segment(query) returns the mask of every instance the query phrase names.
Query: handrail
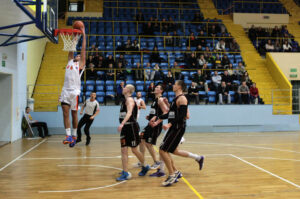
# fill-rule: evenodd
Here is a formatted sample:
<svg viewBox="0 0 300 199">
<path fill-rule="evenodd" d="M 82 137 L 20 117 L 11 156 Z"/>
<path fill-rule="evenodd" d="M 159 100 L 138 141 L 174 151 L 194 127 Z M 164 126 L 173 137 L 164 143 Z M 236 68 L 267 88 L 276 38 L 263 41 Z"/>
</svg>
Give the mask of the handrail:
<svg viewBox="0 0 300 199">
<path fill-rule="evenodd" d="M 212 51 L 200 51 L 194 50 L 196 51 L 189 50 L 191 51 L 181 50 L 177 50 L 169 51 L 167 50 L 163 51 L 159 50 L 157 51 L 149 50 L 143 49 L 145 50 L 135 51 L 125 50 L 121 51 L 115 50 L 102 50 L 92 51 L 86 50 L 86 52 L 107 52 L 124 53 L 144 53 L 149 54 L 151 52 L 157 52 L 166 53 L 183 52 L 192 52 L 201 53 L 218 54 L 239 54 L 242 52 L 235 52 L 219 51 L 216 52 Z M 77 51 L 75 52 L 79 52 L 81 51 Z"/>
<path fill-rule="evenodd" d="M 173 22 L 167 21 L 136 21 L 132 20 L 127 21 L 117 20 L 96 20 L 84 19 L 80 19 L 81 21 L 96 22 L 113 23 L 146 23 L 150 22 L 151 23 L 183 23 L 200 24 L 204 24 L 208 23 L 215 24 L 223 23 L 222 21 L 218 22 L 203 21 L 199 22 L 191 21 L 171 21 Z M 76 19 L 72 19 L 72 21 L 76 21 Z M 70 17 L 74 18 L 76 17 L 72 16 Z"/>
<path fill-rule="evenodd" d="M 193 4 L 198 5 L 198 3 L 190 2 L 179 2 L 181 1 L 177 2 L 165 2 L 149 1 L 143 1 L 143 3 L 150 3 L 157 4 L 155 3 L 160 4 L 182 4 L 180 5 L 185 4 Z M 126 1 L 128 0 L 122 1 L 116 0 L 112 0 L 110 1 L 106 0 L 102 2 L 117 2 L 121 3 L 119 2 L 126 3 L 136 3 L 136 1 Z"/>
<path fill-rule="evenodd" d="M 233 3 L 250 3 L 265 4 L 282 4 L 282 3 L 278 1 L 279 2 L 271 2 L 257 1 L 248 1 L 238 0 L 234 0 Z"/>
</svg>

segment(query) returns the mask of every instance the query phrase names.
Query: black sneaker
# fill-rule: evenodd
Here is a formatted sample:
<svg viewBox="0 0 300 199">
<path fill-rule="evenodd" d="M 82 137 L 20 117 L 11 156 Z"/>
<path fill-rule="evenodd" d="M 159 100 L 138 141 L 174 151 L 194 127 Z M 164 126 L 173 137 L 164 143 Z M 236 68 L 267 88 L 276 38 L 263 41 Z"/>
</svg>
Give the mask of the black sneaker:
<svg viewBox="0 0 300 199">
<path fill-rule="evenodd" d="M 199 165 L 199 169 L 202 170 L 204 163 L 204 156 L 201 156 L 200 160 L 195 160 L 197 161 Z"/>
<path fill-rule="evenodd" d="M 91 138 L 89 137 L 87 137 L 86 140 L 86 145 L 87 147 L 90 143 Z"/>
<path fill-rule="evenodd" d="M 78 137 L 76 141 L 77 143 L 81 142 L 81 138 Z"/>
</svg>

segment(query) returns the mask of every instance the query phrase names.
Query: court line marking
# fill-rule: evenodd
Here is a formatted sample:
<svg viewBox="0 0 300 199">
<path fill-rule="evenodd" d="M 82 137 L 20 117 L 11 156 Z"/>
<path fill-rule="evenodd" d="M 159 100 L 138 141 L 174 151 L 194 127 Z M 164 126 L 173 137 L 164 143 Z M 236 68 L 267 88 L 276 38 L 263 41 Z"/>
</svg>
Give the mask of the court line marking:
<svg viewBox="0 0 300 199">
<path fill-rule="evenodd" d="M 288 159 L 280 158 L 266 157 L 240 157 L 243 158 L 248 159 L 246 158 L 251 159 L 259 159 L 274 160 L 278 160 L 291 161 L 300 162 L 300 159 Z"/>
<path fill-rule="evenodd" d="M 204 144 L 213 145 L 230 146 L 235 147 L 252 148 L 258 149 L 271 150 L 285 152 L 300 153 L 300 152 L 296 151 L 281 149 L 266 147 L 253 146 L 249 145 L 238 145 L 223 143 L 218 143 L 202 142 L 188 142 L 188 141 L 185 143 L 190 144 Z"/>
<path fill-rule="evenodd" d="M 54 158 L 50 157 L 36 158 L 22 158 L 18 160 L 65 160 L 82 159 L 110 159 L 121 158 L 121 156 L 106 156 L 108 157 L 102 156 L 95 156 L 87 157 L 89 156 L 85 156 L 81 157 L 57 157 L 59 158 L 52 157 Z M 135 158 L 135 156 L 128 156 L 128 158 Z M 152 157 L 150 156 L 144 156 L 147 157 Z"/>
<path fill-rule="evenodd" d="M 24 156 L 36 148 L 47 140 L 48 139 L 45 139 L 43 140 L 29 149 L 27 151 L 20 155 L 16 158 L 8 163 L 0 169 L 0 173 L 2 171 L 9 166 Z"/>
<path fill-rule="evenodd" d="M 296 187 L 300 189 L 300 185 L 298 185 L 288 180 L 273 173 L 254 164 L 247 161 L 242 158 L 239 157 L 232 154 L 229 154 L 233 157 L 247 164 L 256 168 L 257 169 L 269 174 L 270 175 L 279 179 L 287 183 Z"/>
<path fill-rule="evenodd" d="M 204 199 L 200 193 L 191 185 L 187 179 L 182 176 L 181 179 L 183 179 L 183 180 L 187 186 L 191 189 L 196 196 L 198 196 L 198 198 L 203 199 Z M 154 147 L 155 151 L 158 152 L 160 151 L 158 149 L 155 145 Z M 229 155 L 231 154 L 226 154 Z"/>
<path fill-rule="evenodd" d="M 112 141 L 116 141 L 118 140 L 109 139 L 111 140 L 107 139 L 105 140 L 91 140 L 94 142 L 103 142 Z M 48 140 L 47 143 L 62 143 L 62 141 L 56 140 Z M 120 142 L 115 142 L 118 143 Z"/>
<path fill-rule="evenodd" d="M 122 181 L 117 183 L 109 185 L 108 185 L 97 187 L 81 189 L 69 190 L 59 190 L 53 191 L 55 190 L 49 191 L 38 191 L 38 193 L 59 193 L 76 192 L 89 191 L 102 189 L 112 187 L 126 182 L 128 181 Z M 94 167 L 109 168 L 118 170 L 122 170 L 122 169 L 114 167 L 102 165 L 58 165 L 56 166 L 63 167 Z"/>
</svg>

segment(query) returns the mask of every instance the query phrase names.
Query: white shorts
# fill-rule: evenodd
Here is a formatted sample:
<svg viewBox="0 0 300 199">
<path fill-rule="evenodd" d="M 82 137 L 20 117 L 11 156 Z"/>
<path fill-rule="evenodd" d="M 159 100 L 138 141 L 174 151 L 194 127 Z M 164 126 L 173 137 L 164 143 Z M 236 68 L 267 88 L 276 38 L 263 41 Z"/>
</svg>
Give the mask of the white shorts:
<svg viewBox="0 0 300 199">
<path fill-rule="evenodd" d="M 77 90 L 73 90 L 63 89 L 61 93 L 61 95 L 59 99 L 60 102 L 63 103 L 70 105 L 71 110 L 77 111 L 78 109 L 79 97 L 80 91 L 79 94 Z"/>
</svg>

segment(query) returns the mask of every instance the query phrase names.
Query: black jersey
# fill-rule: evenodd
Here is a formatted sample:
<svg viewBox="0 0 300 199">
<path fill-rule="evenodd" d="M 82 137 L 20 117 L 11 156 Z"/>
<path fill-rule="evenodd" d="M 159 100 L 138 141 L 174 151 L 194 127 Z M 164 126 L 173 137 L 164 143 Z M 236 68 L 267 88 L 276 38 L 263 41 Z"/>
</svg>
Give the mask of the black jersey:
<svg viewBox="0 0 300 199">
<path fill-rule="evenodd" d="M 127 113 L 126 99 L 124 100 L 123 101 L 121 105 L 119 119 L 119 120 L 121 124 L 124 119 Z M 134 103 L 134 107 L 132 113 L 132 114 L 129 119 L 126 123 L 128 122 L 129 123 L 133 123 L 137 122 L 138 107 L 137 106 L 135 102 Z"/>
<path fill-rule="evenodd" d="M 168 123 L 169 123 L 173 122 L 178 115 L 179 113 L 179 107 L 177 107 L 177 103 L 176 105 L 177 100 L 180 96 L 184 96 L 184 94 L 182 94 L 174 98 L 170 106 L 169 114 L 168 119 Z M 181 124 L 185 124 L 186 120 L 185 118 L 184 120 L 179 122 Z"/>
<path fill-rule="evenodd" d="M 151 105 L 151 108 L 149 116 L 149 120 L 151 120 L 154 116 L 158 116 L 162 115 L 162 111 L 158 103 L 158 101 L 160 97 L 158 98 L 156 98 Z"/>
</svg>

